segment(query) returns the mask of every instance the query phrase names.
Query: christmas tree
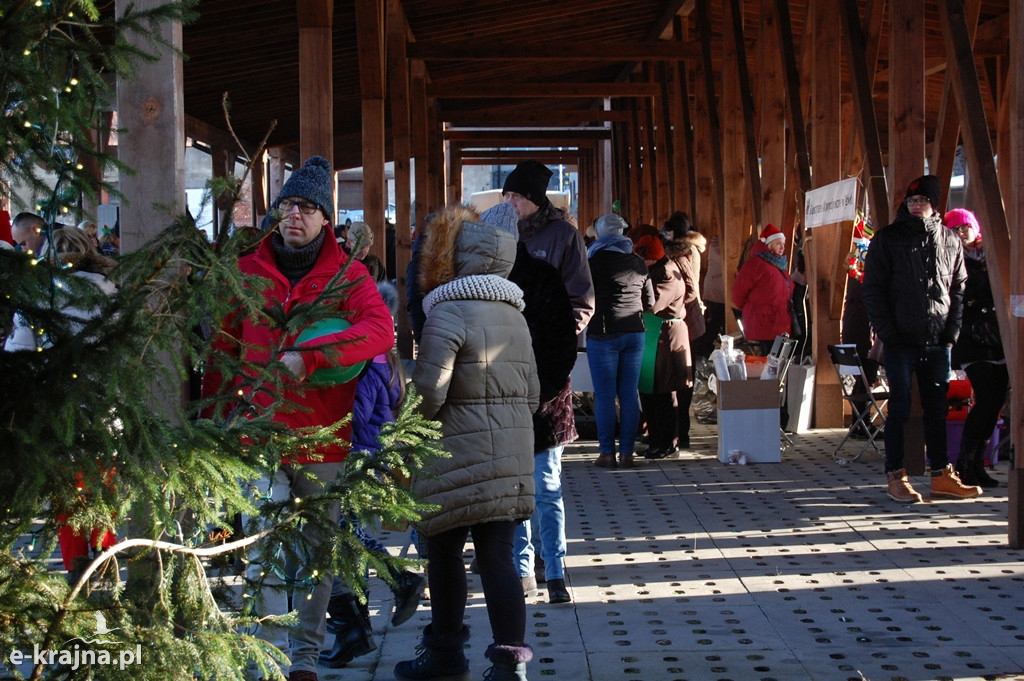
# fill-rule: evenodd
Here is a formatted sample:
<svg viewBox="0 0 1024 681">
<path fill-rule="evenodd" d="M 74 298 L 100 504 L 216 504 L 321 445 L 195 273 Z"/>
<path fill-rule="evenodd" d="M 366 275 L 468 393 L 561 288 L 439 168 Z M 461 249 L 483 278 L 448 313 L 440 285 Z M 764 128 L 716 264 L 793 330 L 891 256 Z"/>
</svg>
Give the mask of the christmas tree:
<svg viewBox="0 0 1024 681">
<path fill-rule="evenodd" d="M 11 678 L 240 679 L 251 673 L 273 678 L 284 656 L 251 634 L 262 623 L 249 603 L 260 600 L 262 584 L 242 582 L 229 567 L 260 543 L 281 548 L 263 568 L 267 574 L 297 560 L 357 586 L 368 567 L 387 579 L 387 564 L 402 568 L 406 560 L 368 553 L 349 526 L 341 529 L 329 521 L 328 506 L 340 504 L 342 516 L 369 524 L 413 521 L 422 508 L 398 480 L 440 455 L 438 425 L 418 417 L 412 393 L 396 421 L 382 431 L 380 452 L 350 454 L 343 474 L 320 494 L 294 502 L 273 503 L 253 493 L 253 482 L 272 475 L 282 458 L 335 438 L 338 425 L 295 432 L 274 419 L 287 370 L 279 361 L 257 367 L 213 350 L 216 322 L 230 311 L 282 328 L 286 339 L 324 315 L 325 304 L 293 310 L 265 306 L 258 281 L 239 274 L 237 259 L 265 235 L 240 230 L 210 243 L 188 215 L 180 215 L 142 249 L 121 256 L 109 278 L 119 286 L 114 296 L 105 294 L 56 261 L 0 249 L 0 321 L 18 316 L 34 331 L 38 351 L 0 352 L 0 592 L 0 669 Z M 121 39 L 125 32 L 147 33 L 157 21 L 188 21 L 194 2 L 173 2 L 155 9 L 106 18 L 92 2 L 21 3 L 0 13 L 4 110 L 0 173 L 38 184 L 34 169 L 40 165 L 58 173 L 52 204 L 95 190 L 97 178 L 86 170 L 114 163 L 126 173 L 129 165 L 98 152 L 87 134 L 110 76 L 149 56 Z M 114 531 L 117 540 L 71 577 L 53 567 L 58 530 L 65 525 L 94 538 Z M 234 392 L 193 399 L 185 396 L 188 380 L 207 368 L 244 379 L 244 391 L 276 396 L 268 407 L 256 407 Z M 210 200 L 237 200 L 241 179 L 223 178 L 210 188 Z M 299 529 L 312 524 L 332 539 L 322 547 L 305 546 Z M 321 294 L 325 302 L 347 294 L 341 275 Z M 87 320 L 70 318 L 67 309 L 90 310 Z M 298 598 L 307 584 L 290 584 Z M 250 518 L 241 532 L 234 519 Z"/>
</svg>

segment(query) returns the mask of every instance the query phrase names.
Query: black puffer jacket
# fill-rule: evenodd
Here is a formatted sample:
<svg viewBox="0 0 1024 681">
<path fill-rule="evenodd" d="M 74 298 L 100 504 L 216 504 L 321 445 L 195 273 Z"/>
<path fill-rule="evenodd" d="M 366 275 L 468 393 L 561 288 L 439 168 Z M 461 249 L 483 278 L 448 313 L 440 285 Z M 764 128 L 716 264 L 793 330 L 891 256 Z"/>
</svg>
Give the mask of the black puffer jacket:
<svg viewBox="0 0 1024 681">
<path fill-rule="evenodd" d="M 971 331 L 972 327 L 981 324 L 986 317 L 990 319 L 994 315 L 992 311 L 995 305 L 987 268 L 983 252 L 975 251 L 973 256 L 969 254 L 964 257 L 968 276 L 965 288 L 962 332 L 952 352 L 952 362 L 954 367 L 962 367 L 969 363 L 977 361 L 1000 361 L 1005 357 L 1002 345 L 982 342 Z"/>
<path fill-rule="evenodd" d="M 885 346 L 926 346 L 954 344 L 959 336 L 966 273 L 962 246 L 956 234 L 941 225 L 941 216 L 937 212 L 927 219 L 916 218 L 901 205 L 895 222 L 876 233 L 867 252 L 862 292 L 872 326 Z"/>
<path fill-rule="evenodd" d="M 632 243 L 626 236 L 611 235 L 603 238 L 625 243 L 615 246 L 600 239 L 591 246 L 589 262 L 595 293 L 595 312 L 589 322 L 587 329 L 588 338 L 600 339 L 625 333 L 644 332 L 643 312 L 649 310 L 654 305 L 654 294 L 647 267 L 642 259 L 632 252 Z"/>
</svg>

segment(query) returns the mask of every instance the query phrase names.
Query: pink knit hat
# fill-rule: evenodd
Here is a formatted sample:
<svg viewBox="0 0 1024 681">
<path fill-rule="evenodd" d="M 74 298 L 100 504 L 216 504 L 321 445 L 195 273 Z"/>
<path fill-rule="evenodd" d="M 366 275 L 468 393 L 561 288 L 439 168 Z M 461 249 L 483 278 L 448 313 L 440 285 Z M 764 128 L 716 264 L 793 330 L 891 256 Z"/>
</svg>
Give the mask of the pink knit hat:
<svg viewBox="0 0 1024 681">
<path fill-rule="evenodd" d="M 975 215 L 972 211 L 961 208 L 956 208 L 947 212 L 944 217 L 944 225 L 949 228 L 959 227 L 961 225 L 968 225 L 976 231 L 980 239 L 981 235 L 981 228 Z"/>
</svg>

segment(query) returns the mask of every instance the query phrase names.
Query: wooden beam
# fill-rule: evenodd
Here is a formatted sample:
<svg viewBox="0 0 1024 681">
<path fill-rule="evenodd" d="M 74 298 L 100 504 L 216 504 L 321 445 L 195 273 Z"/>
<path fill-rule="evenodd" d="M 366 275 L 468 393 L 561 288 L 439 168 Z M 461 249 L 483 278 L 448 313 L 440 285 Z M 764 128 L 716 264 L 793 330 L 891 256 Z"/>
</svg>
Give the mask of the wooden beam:
<svg viewBox="0 0 1024 681">
<path fill-rule="evenodd" d="M 786 90 L 791 124 L 790 128 L 801 191 L 804 194 L 812 188 L 811 179 L 810 163 L 800 85 L 800 74 L 796 58 L 788 0 L 776 0 L 780 44 L 782 51 L 786 76 Z M 811 51 L 811 45 L 805 45 L 805 51 Z"/>
<path fill-rule="evenodd" d="M 760 86 L 760 150 L 762 182 L 760 200 L 764 206 L 762 219 L 779 227 L 786 235 L 788 247 L 792 248 L 794 241 L 794 224 L 784 221 L 787 172 L 786 161 L 786 108 L 784 66 L 781 48 L 777 39 L 778 31 L 778 17 L 776 3 L 772 0 L 763 0 L 761 10 L 760 44 L 761 48 L 760 58 L 756 60 L 759 66 Z"/>
<path fill-rule="evenodd" d="M 867 67 L 866 45 L 857 8 L 857 0 L 841 0 L 839 9 L 842 21 L 853 90 L 853 99 L 857 120 L 860 124 L 857 129 L 858 135 L 863 141 L 868 170 L 868 180 L 867 189 L 874 222 L 878 227 L 889 224 L 889 198 L 876 115 L 872 95 L 872 83 Z"/>
<path fill-rule="evenodd" d="M 384 90 L 385 60 L 384 0 L 356 0 L 356 19 L 362 104 L 361 109 L 362 115 L 363 201 L 364 219 L 374 233 L 375 241 L 383 243 L 385 239 L 385 208 L 387 201 L 385 170 L 385 139 Z"/>
<path fill-rule="evenodd" d="M 437 99 L 499 99 L 522 98 L 595 98 L 612 97 L 635 98 L 655 97 L 660 95 L 660 85 L 648 83 L 519 83 L 512 89 L 506 84 L 487 83 L 468 86 L 464 83 L 450 83 L 430 84 L 427 89 L 428 96 Z"/>
<path fill-rule="evenodd" d="M 537 110 L 519 113 L 498 111 L 491 113 L 480 111 L 446 111 L 442 113 L 442 119 L 453 127 L 560 127 L 607 122 L 626 122 L 630 119 L 625 111 L 588 109 L 585 110 Z"/>
<path fill-rule="evenodd" d="M 481 150 L 469 149 L 456 151 L 462 159 L 463 165 L 514 165 L 526 160 L 535 159 L 546 165 L 559 164 L 575 166 L 583 153 L 591 152 L 589 149 L 578 149 L 561 151 L 553 150 L 524 150 L 520 151 L 506 150 Z"/>
<path fill-rule="evenodd" d="M 751 82 L 749 74 L 743 30 L 743 7 L 739 0 L 729 0 L 730 6 L 731 26 L 723 28 L 723 33 L 731 28 L 735 53 L 736 80 L 739 90 L 743 127 L 743 142 L 746 158 L 748 191 L 754 223 L 760 229 L 764 224 L 762 214 L 763 205 L 759 157 L 756 140 Z"/>
<path fill-rule="evenodd" d="M 444 131 L 444 139 L 451 142 L 461 143 L 474 142 L 480 144 L 497 141 L 512 146 L 514 142 L 519 146 L 539 141 L 555 146 L 566 146 L 610 138 L 610 131 L 606 128 L 590 128 L 516 129 L 475 129 L 449 128 Z"/>
<path fill-rule="evenodd" d="M 672 211 L 673 203 L 669 164 L 670 157 L 668 127 L 668 118 L 665 106 L 668 96 L 668 86 L 664 78 L 664 71 L 657 68 L 665 64 L 647 63 L 645 67 L 649 81 L 661 84 L 663 95 L 654 101 L 644 100 L 648 107 L 651 126 L 651 139 L 652 170 L 654 178 L 655 201 L 654 206 L 655 225 L 659 227 L 666 222 Z"/>
<path fill-rule="evenodd" d="M 943 89 L 935 135 L 933 140 L 929 165 L 930 171 L 940 179 L 942 190 L 940 205 L 948 205 L 949 187 L 955 163 L 955 159 L 960 133 L 959 119 L 956 104 L 952 99 L 951 71 L 947 69 L 943 84 Z M 981 0 L 968 0 L 965 7 L 969 33 L 973 39 L 980 13 Z"/>
<path fill-rule="evenodd" d="M 889 155 L 891 208 L 894 212 L 906 186 L 923 172 L 925 156 L 924 94 L 924 0 L 901 0 L 888 3 L 891 29 L 889 59 L 893 82 L 900 83 L 899 87 L 889 87 Z M 943 206 L 936 206 L 936 210 L 942 210 Z"/>
<path fill-rule="evenodd" d="M 1011 79 L 1009 85 L 1009 122 L 1010 154 L 1001 164 L 1009 165 L 1010 187 L 1024 187 L 1024 7 L 1019 3 L 1010 3 L 1008 33 L 1010 48 L 1008 63 Z M 1010 430 L 1011 442 L 1024 444 L 1024 392 L 1020 388 L 1024 383 L 1024 319 L 1018 310 L 1011 318 L 1009 327 L 1004 327 L 1011 338 L 1011 354 L 1006 357 L 1012 386 Z M 1021 225 L 1024 218 L 1024 191 L 1007 192 L 1006 201 L 1009 223 L 1016 226 L 1010 257 L 1010 304 L 1020 304 L 1024 298 L 1024 241 L 1021 237 Z M 1012 549 L 1024 548 L 1024 445 L 1016 444 L 1009 480 L 1008 544 Z"/>
<path fill-rule="evenodd" d="M 721 137 L 716 139 L 722 149 L 722 172 L 724 203 L 722 215 L 720 244 L 723 258 L 723 271 L 730 274 L 725 277 L 728 309 L 732 307 L 732 273 L 738 271 L 745 246 L 751 233 L 751 224 L 746 218 L 746 207 L 750 205 L 748 174 L 758 170 L 746 168 L 745 135 L 741 87 L 736 76 L 738 55 L 735 32 L 730 27 L 733 22 L 742 19 L 730 17 L 735 5 L 728 0 L 724 9 L 722 50 L 723 60 L 722 70 L 723 80 L 720 103 L 721 121 Z M 755 233 L 760 230 L 760 225 L 754 229 Z"/>
<path fill-rule="evenodd" d="M 839 230 L 835 224 L 812 229 L 809 235 L 807 257 L 811 315 L 813 319 L 812 354 L 816 368 L 815 387 L 815 427 L 842 427 L 844 418 L 843 402 L 836 374 L 832 368 L 827 346 L 839 340 L 841 314 L 846 278 L 844 269 L 840 269 L 841 254 Z M 815 187 L 823 187 L 840 179 L 842 166 L 841 139 L 835 132 L 840 129 L 841 95 L 841 38 L 839 8 L 833 0 L 815 0 L 809 7 L 813 17 L 812 116 L 813 182 Z"/>
<path fill-rule="evenodd" d="M 396 346 L 401 357 L 413 359 L 413 339 L 409 317 L 406 308 L 407 291 L 406 272 L 411 259 L 412 234 L 411 230 L 412 220 L 411 207 L 412 197 L 411 174 L 412 140 L 410 112 L 410 85 L 409 62 L 406 55 L 406 37 L 408 29 L 400 0 L 387 0 L 386 36 L 387 40 L 388 85 L 390 94 L 395 185 L 395 237 L 394 270 L 387 275 L 396 279 L 399 298 L 399 308 L 396 321 L 397 327 Z M 379 244 L 383 262 L 388 263 L 390 259 L 386 250 L 387 242 L 386 238 Z"/>
<path fill-rule="evenodd" d="M 302 0 L 298 5 L 299 32 L 298 39 L 299 65 L 299 108 L 300 154 L 304 159 L 314 155 L 322 155 L 333 164 L 333 90 L 332 61 L 323 59 L 323 55 L 332 53 L 333 0 Z M 330 216 L 332 225 L 337 217 Z"/>
<path fill-rule="evenodd" d="M 631 42 L 601 42 L 585 41 L 568 44 L 557 41 L 551 41 L 543 44 L 503 43 L 493 43 L 486 41 L 463 41 L 459 43 L 422 41 L 408 44 L 407 51 L 409 57 L 426 61 L 466 61 L 477 62 L 498 61 L 502 62 L 523 61 L 604 61 L 608 62 L 631 61 L 675 61 L 699 57 L 700 44 L 665 41 Z"/>
<path fill-rule="evenodd" d="M 1011 250 L 1011 240 L 995 163 L 994 155 L 983 105 L 981 91 L 962 0 L 943 0 L 938 4 L 954 93 L 963 127 L 963 139 L 969 166 L 972 170 L 972 186 L 976 183 L 980 200 L 977 209 L 979 220 L 985 227 L 986 259 L 994 300 L 1000 302 L 996 307 L 1000 328 L 1013 329 L 1009 312 L 1009 298 L 1011 289 L 1009 261 Z M 1010 334 L 1004 334 L 1002 341 L 1006 357 L 1013 357 Z"/>
</svg>

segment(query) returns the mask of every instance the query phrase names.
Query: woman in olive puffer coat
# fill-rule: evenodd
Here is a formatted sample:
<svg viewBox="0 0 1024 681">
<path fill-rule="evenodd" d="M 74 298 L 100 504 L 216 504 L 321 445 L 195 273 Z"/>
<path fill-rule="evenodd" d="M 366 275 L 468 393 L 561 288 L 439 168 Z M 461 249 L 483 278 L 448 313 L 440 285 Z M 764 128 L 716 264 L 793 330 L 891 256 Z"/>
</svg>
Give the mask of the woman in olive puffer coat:
<svg viewBox="0 0 1024 681">
<path fill-rule="evenodd" d="M 419 498 L 440 508 L 425 514 L 416 527 L 427 540 L 432 622 L 424 631 L 422 652 L 416 659 L 400 662 L 395 668 L 396 679 L 468 678 L 468 664 L 462 648 L 470 633 L 463 623 L 468 590 L 462 552 L 471 529 L 494 641 L 485 652 L 500 674 L 525 674 L 525 665 L 533 656 L 525 641 L 525 601 L 513 555 L 513 534 L 519 521 L 529 518 L 534 508 L 533 414 L 539 403 L 540 386 L 520 288 L 506 278 L 515 262 L 517 246 L 513 235 L 488 222 L 488 211 L 481 216 L 467 206 L 456 206 L 441 211 L 429 224 L 421 250 L 420 281 L 426 317 L 412 379 L 423 400 L 419 410 L 427 417 L 441 421 L 442 445 L 452 455 L 413 475 L 412 488 Z"/>
</svg>

